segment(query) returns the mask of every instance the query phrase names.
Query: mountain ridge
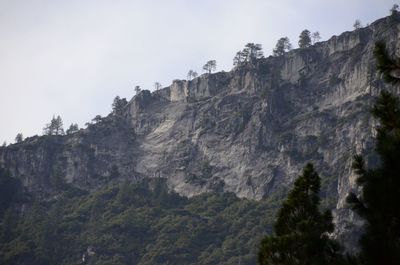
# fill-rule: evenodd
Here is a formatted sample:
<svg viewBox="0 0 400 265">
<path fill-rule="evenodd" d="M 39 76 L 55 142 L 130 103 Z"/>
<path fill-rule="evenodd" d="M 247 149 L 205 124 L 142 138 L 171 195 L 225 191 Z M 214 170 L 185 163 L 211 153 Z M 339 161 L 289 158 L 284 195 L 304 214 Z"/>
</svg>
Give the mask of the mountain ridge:
<svg viewBox="0 0 400 265">
<path fill-rule="evenodd" d="M 121 115 L 111 114 L 85 129 L 71 135 L 31 137 L 20 143 L 0 148 L 0 166 L 9 169 L 14 177 L 19 178 L 28 190 L 42 193 L 46 196 L 57 193 L 58 181 L 69 183 L 83 189 L 94 190 L 112 181 L 138 181 L 144 178 L 166 178 L 169 187 L 184 196 L 193 196 L 207 191 L 233 192 L 240 197 L 259 199 L 283 192 L 289 188 L 305 163 L 311 160 L 322 175 L 322 193 L 327 207 L 335 210 L 338 235 L 346 236 L 346 231 L 356 220 L 354 215 L 345 208 L 345 198 L 350 190 L 354 189 L 355 177 L 351 169 L 351 156 L 356 153 L 369 154 L 373 151 L 374 121 L 369 113 L 375 95 L 386 86 L 377 75 L 372 51 L 375 42 L 380 39 L 386 42 L 390 51 L 397 53 L 400 49 L 399 33 L 400 23 L 391 16 L 375 21 L 370 26 L 341 34 L 307 48 L 291 50 L 282 56 L 259 59 L 254 63 L 236 67 L 232 71 L 204 74 L 192 80 L 174 80 L 170 86 L 153 92 L 142 91 L 132 98 L 123 109 Z M 368 163 L 375 164 L 377 159 L 370 154 Z"/>
</svg>

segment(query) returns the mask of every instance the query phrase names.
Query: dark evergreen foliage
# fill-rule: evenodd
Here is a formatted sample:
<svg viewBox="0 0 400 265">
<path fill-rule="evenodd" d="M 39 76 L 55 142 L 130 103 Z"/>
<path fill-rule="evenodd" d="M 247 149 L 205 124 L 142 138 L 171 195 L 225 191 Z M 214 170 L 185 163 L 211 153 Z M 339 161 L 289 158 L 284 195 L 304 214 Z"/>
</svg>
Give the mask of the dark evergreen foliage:
<svg viewBox="0 0 400 265">
<path fill-rule="evenodd" d="M 372 169 L 366 169 L 364 161 L 362 157 L 358 155 L 354 157 L 353 168 L 358 175 L 357 184 L 362 188 L 361 193 L 358 197 L 353 193 L 348 196 L 347 200 L 351 207 L 365 219 L 366 223 L 366 229 L 364 235 L 360 238 L 361 251 L 359 257 L 360 264 L 371 265 L 383 264 L 388 265 L 400 264 L 400 204 L 398 203 L 400 199 L 400 102 L 398 98 L 386 91 L 382 91 L 375 104 L 372 110 L 373 116 L 379 120 L 379 125 L 376 129 L 377 131 L 376 144 L 376 153 L 379 155 L 380 163 L 379 167 Z M 374 53 L 377 61 L 378 69 L 383 75 L 385 80 L 393 84 L 398 84 L 400 80 L 390 73 L 395 69 L 399 69 L 398 62 L 389 58 L 383 43 L 377 43 Z"/>
<path fill-rule="evenodd" d="M 15 142 L 17 143 L 21 143 L 23 140 L 23 134 L 22 133 L 18 133 L 15 138 Z"/>
<path fill-rule="evenodd" d="M 128 103 L 126 99 L 124 98 L 121 99 L 119 96 L 116 96 L 113 101 L 112 106 L 112 110 L 114 115 L 119 116 L 123 114 L 123 110 L 124 108 Z"/>
<path fill-rule="evenodd" d="M 138 85 L 136 85 L 134 89 L 136 95 L 138 95 L 142 90 L 140 86 Z"/>
<path fill-rule="evenodd" d="M 273 55 L 276 56 L 280 56 L 284 54 L 286 52 L 292 49 L 292 46 L 288 37 L 281 37 L 277 42 L 276 46 L 273 50 Z"/>
<path fill-rule="evenodd" d="M 259 59 L 263 57 L 263 53 L 261 44 L 247 43 L 244 49 L 238 52 L 237 53 L 233 60 L 233 62 L 234 66 L 238 66 L 244 63 L 251 63 L 255 61 L 257 59 Z"/>
<path fill-rule="evenodd" d="M 319 31 L 315 31 L 317 32 L 313 32 L 311 35 L 312 43 L 314 44 L 318 42 L 321 38 Z"/>
<path fill-rule="evenodd" d="M 387 52 L 385 44 L 382 42 L 377 42 L 375 46 L 374 53 L 374 55 L 376 59 L 377 67 L 378 71 L 382 73 L 383 79 L 387 82 L 395 85 L 400 83 L 400 59 L 395 60 L 390 58 Z"/>
<path fill-rule="evenodd" d="M 49 124 L 46 124 L 45 128 L 43 130 L 43 134 L 46 135 L 64 135 L 63 122 L 60 116 L 58 115 L 56 118 L 54 115 Z"/>
<path fill-rule="evenodd" d="M 365 164 L 361 156 L 355 156 L 353 166 L 356 172 L 359 176 L 357 182 L 362 188 L 362 192 L 360 198 L 354 194 L 350 194 L 347 200 L 351 207 L 365 219 L 367 223 L 365 232 L 360 241 L 362 250 L 360 254 L 360 262 L 363 264 L 385 264 L 389 265 L 400 264 L 400 205 L 397 203 L 400 198 L 400 105 L 399 99 L 387 92 L 383 91 L 377 101 L 372 111 L 373 115 L 381 122 L 377 130 L 376 151 L 380 158 L 380 167 L 373 169 L 366 169 Z"/>
<path fill-rule="evenodd" d="M 146 264 L 152 265 L 163 264 L 235 264 L 250 265 L 256 263 L 256 247 L 263 234 L 270 232 L 271 219 L 278 205 L 267 200 L 257 201 L 237 198 L 233 193 L 215 194 L 204 194 L 187 199 L 169 191 L 163 180 L 156 179 L 135 184 L 127 182 L 106 187 L 96 192 L 88 193 L 71 188 L 66 184 L 56 199 L 43 201 L 37 199 L 33 204 L 27 203 L 23 216 L 9 210 L 0 221 L 0 250 L 0 264 L 29 264 L 33 265 L 82 264 L 107 264 L 111 265 Z"/>
<path fill-rule="evenodd" d="M 299 41 L 298 44 L 300 48 L 305 48 L 310 46 L 311 44 L 311 32 L 308 30 L 306 29 L 302 31 L 299 37 Z"/>
<path fill-rule="evenodd" d="M 0 168 L 0 218 L 5 212 L 13 203 L 20 202 L 22 198 L 22 186 L 19 180 L 11 176 L 10 172 L 9 171 L 2 168 Z"/>
<path fill-rule="evenodd" d="M 197 77 L 198 75 L 199 74 L 195 71 L 191 70 L 189 70 L 187 76 L 187 80 L 192 80 L 192 79 Z"/>
<path fill-rule="evenodd" d="M 399 5 L 397 4 L 393 4 L 392 8 L 390 10 L 390 14 L 393 16 L 397 15 L 397 14 L 399 11 Z"/>
<path fill-rule="evenodd" d="M 215 71 L 217 66 L 216 64 L 216 60 L 209 60 L 203 67 L 203 71 L 205 71 L 205 72 L 210 74 L 211 73 Z"/>
<path fill-rule="evenodd" d="M 96 115 L 92 120 L 92 122 L 97 123 L 101 122 L 103 118 L 102 119 L 101 115 Z"/>
<path fill-rule="evenodd" d="M 78 124 L 76 123 L 72 123 L 68 129 L 67 128 L 66 133 L 67 135 L 74 134 L 72 133 L 78 132 L 79 128 Z"/>
<path fill-rule="evenodd" d="M 264 265 L 291 265 L 302 264 L 306 265 L 327 264 L 343 264 L 344 260 L 339 252 L 339 246 L 335 241 L 329 238 L 328 233 L 333 231 L 334 227 L 330 211 L 320 212 L 319 207 L 319 201 L 320 179 L 317 173 L 315 172 L 312 164 L 307 164 L 304 169 L 303 174 L 295 181 L 294 186 L 278 213 L 277 220 L 274 227 L 274 235 L 268 236 L 262 240 L 258 258 L 259 264 Z"/>
<path fill-rule="evenodd" d="M 356 30 L 360 29 L 362 27 L 361 22 L 359 19 L 356 19 L 353 25 L 353 28 Z"/>
</svg>

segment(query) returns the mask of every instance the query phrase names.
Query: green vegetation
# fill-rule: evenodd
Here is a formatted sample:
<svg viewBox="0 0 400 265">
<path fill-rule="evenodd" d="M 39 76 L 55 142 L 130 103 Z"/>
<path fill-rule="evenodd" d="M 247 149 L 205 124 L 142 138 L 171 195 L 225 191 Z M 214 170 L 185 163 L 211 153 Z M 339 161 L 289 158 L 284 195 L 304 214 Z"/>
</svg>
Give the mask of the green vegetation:
<svg viewBox="0 0 400 265">
<path fill-rule="evenodd" d="M 79 127 L 77 123 L 72 123 L 68 129 L 66 130 L 66 134 L 69 135 L 75 133 L 79 131 Z"/>
<path fill-rule="evenodd" d="M 243 64 L 250 63 L 252 63 L 258 59 L 263 58 L 262 44 L 247 43 L 245 46 L 246 47 L 242 50 L 237 52 L 233 60 L 234 67 L 235 66 L 239 66 Z"/>
<path fill-rule="evenodd" d="M 113 115 L 117 116 L 121 116 L 123 112 L 124 107 L 128 104 L 127 100 L 124 98 L 121 99 L 119 96 L 116 96 L 113 101 L 112 106 L 112 111 Z M 135 88 L 136 94 L 140 92 L 140 88 L 141 87 L 137 86 Z M 137 90 L 139 90 L 139 92 L 136 91 Z"/>
<path fill-rule="evenodd" d="M 142 90 L 140 86 L 138 85 L 136 85 L 134 89 L 136 95 L 138 95 Z"/>
<path fill-rule="evenodd" d="M 353 25 L 353 28 L 356 30 L 360 29 L 362 26 L 361 21 L 358 19 L 356 19 Z"/>
<path fill-rule="evenodd" d="M 320 212 L 319 205 L 320 178 L 314 169 L 312 164 L 307 164 L 302 175 L 294 182 L 294 187 L 289 193 L 287 200 L 285 200 L 281 209 L 279 210 L 277 220 L 274 227 L 274 235 L 268 236 L 262 240 L 258 258 L 259 264 L 264 265 L 270 265 L 277 264 L 286 265 L 302 264 L 306 265 L 329 264 L 343 264 L 344 260 L 340 253 L 338 244 L 333 240 L 329 238 L 328 233 L 333 232 L 334 226 L 332 222 L 332 216 L 330 211 Z"/>
<path fill-rule="evenodd" d="M 311 36 L 312 40 L 312 44 L 314 44 L 318 42 L 321 38 L 319 31 L 315 31 L 317 32 L 313 32 Z"/>
<path fill-rule="evenodd" d="M 215 71 L 217 66 L 216 64 L 216 60 L 209 60 L 203 67 L 203 71 L 210 74 Z"/>
<path fill-rule="evenodd" d="M 187 76 L 187 80 L 192 80 L 192 79 L 197 77 L 198 75 L 199 74 L 195 71 L 191 70 L 189 70 Z"/>
<path fill-rule="evenodd" d="M 400 100 L 388 92 L 382 91 L 372 110 L 373 116 L 379 120 L 379 126 L 377 127 L 376 148 L 376 152 L 380 158 L 380 165 L 376 168 L 366 170 L 362 156 L 356 155 L 354 159 L 353 167 L 358 175 L 357 184 L 362 188 L 361 195 L 357 196 L 353 192 L 348 196 L 347 201 L 358 214 L 365 219 L 367 223 L 365 232 L 360 241 L 361 249 L 359 260 L 361 264 L 372 265 L 383 264 L 392 265 L 400 263 L 400 207 L 398 202 L 400 198 Z M 382 43 L 378 43 L 375 49 L 375 55 L 377 59 L 378 69 L 383 74 L 386 81 L 393 84 L 399 84 L 400 78 L 393 74 L 400 70 L 400 66 L 393 60 L 389 59 L 384 46 Z"/>
<path fill-rule="evenodd" d="M 382 74 L 384 81 L 395 85 L 400 83 L 400 57 L 396 60 L 395 60 L 389 57 L 388 53 L 387 53 L 385 44 L 381 42 L 377 42 L 375 46 L 374 53 L 377 63 L 377 67 L 378 71 Z"/>
<path fill-rule="evenodd" d="M 380 163 L 378 167 L 373 169 L 366 169 L 363 157 L 359 155 L 354 156 L 353 168 L 358 176 L 357 183 L 361 188 L 361 193 L 358 197 L 354 192 L 349 194 L 347 201 L 354 211 L 366 220 L 365 232 L 362 236 L 360 241 L 361 251 L 355 258 L 350 256 L 345 257 L 341 254 L 339 245 L 327 236 L 334 228 L 330 211 L 321 214 L 319 207 L 320 178 L 309 163 L 305 168 L 302 175 L 295 182 L 293 189 L 279 211 L 273 235 L 267 236 L 262 240 L 258 258 L 259 264 L 263 265 L 324 264 L 352 264 L 375 265 L 381 264 L 394 265 L 400 263 L 400 207 L 398 203 L 400 195 L 400 100 L 389 92 L 382 91 L 372 110 L 372 115 L 380 121 L 377 128 L 376 151 L 380 158 Z M 383 43 L 377 43 L 374 52 L 377 62 L 377 68 L 383 75 L 386 82 L 393 84 L 400 84 L 400 65 L 399 60 L 390 59 Z"/>
<path fill-rule="evenodd" d="M 280 56 L 284 54 L 292 49 L 292 46 L 288 37 L 283 37 L 278 40 L 276 45 L 274 49 L 273 50 L 273 56 Z"/>
<path fill-rule="evenodd" d="M 256 250 L 261 240 L 257 261 L 262 265 L 274 264 L 289 265 L 349 264 L 348 260 L 342 255 L 340 245 L 328 236 L 334 229 L 330 210 L 321 211 L 320 194 L 325 195 L 337 185 L 332 177 L 322 182 L 311 164 L 307 164 L 279 211 L 272 234 L 271 224 L 280 204 L 280 196 L 259 201 L 238 198 L 232 193 L 206 193 L 188 199 L 168 190 L 164 179 L 146 179 L 139 183 L 112 183 L 120 173 L 116 164 L 111 167 L 108 185 L 90 193 L 68 185 L 63 178 L 62 169 L 54 162 L 53 172 L 49 179 L 52 197 L 40 193 L 30 194 L 26 192 L 18 179 L 12 177 L 9 172 L 0 168 L 0 264 L 38 264 L 42 265 L 73 264 L 247 264 L 256 263 Z M 361 251 L 357 259 L 350 262 L 369 265 L 382 264 L 400 264 L 400 207 L 398 203 L 400 194 L 400 99 L 383 90 L 372 111 L 373 115 L 378 119 L 376 152 L 380 158 L 379 168 L 366 169 L 362 156 L 355 156 L 353 167 L 359 176 L 357 183 L 361 189 L 361 195 L 350 194 L 347 201 L 366 221 L 365 233 L 361 239 Z M 383 44 L 378 43 L 374 52 L 379 70 L 387 82 L 397 85 L 400 81 L 400 61 L 390 59 Z M 237 64 L 248 62 L 262 57 L 261 45 L 250 43 L 235 58 Z M 329 140 L 327 134 L 321 134 L 319 138 L 312 136 L 305 142 L 312 143 L 312 148 L 305 146 L 303 151 L 294 150 L 290 152 L 298 152 L 297 159 L 305 159 L 316 152 L 317 147 Z M 64 135 L 62 120 L 58 115 L 44 130 L 45 135 Z M 214 169 L 206 159 L 201 166 L 202 175 L 193 177 L 192 182 L 199 182 L 212 178 Z M 116 97 L 113 103 L 113 115 L 118 118 L 122 117 L 127 100 Z M 288 37 L 278 40 L 274 55 L 279 56 L 291 49 Z M 300 37 L 299 45 L 302 49 L 311 45 L 310 31 L 305 30 Z M 235 112 L 236 124 L 245 124 L 250 116 L 250 112 Z M 113 120 L 96 115 L 91 126 L 99 128 Z M 291 143 L 293 137 L 290 133 L 280 135 L 279 140 L 281 144 Z M 216 70 L 216 61 L 208 61 L 203 69 L 209 73 Z M 72 123 L 66 134 L 78 132 L 78 125 Z M 336 203 L 327 197 L 326 204 L 332 206 Z M 16 138 L 16 142 L 21 142 L 24 137 L 20 133 Z M 56 137 L 47 136 L 46 141 L 57 141 Z M 188 80 L 198 74 L 190 70 Z M 203 121 L 213 123 L 205 114 Z M 135 92 L 140 93 L 140 86 L 135 86 Z M 162 85 L 155 82 L 156 91 Z M 354 28 L 362 27 L 357 21 Z M 332 84 L 341 80 L 331 79 Z M 398 6 L 392 8 L 396 14 Z M 236 130 L 243 130 L 243 125 Z"/>
<path fill-rule="evenodd" d="M 398 4 L 394 4 L 390 10 L 390 13 L 392 16 L 397 14 L 398 11 L 399 13 L 399 5 Z"/>
<path fill-rule="evenodd" d="M 15 142 L 17 143 L 21 143 L 23 140 L 23 134 L 22 133 L 18 133 L 15 138 Z"/>
<path fill-rule="evenodd" d="M 43 129 L 43 134 L 46 135 L 64 135 L 63 122 L 60 116 L 58 115 L 57 117 L 53 116 L 53 117 L 50 122 L 51 123 L 46 124 L 46 125 Z"/>
<path fill-rule="evenodd" d="M 278 205 L 265 200 L 257 201 L 237 198 L 233 193 L 215 194 L 204 194 L 191 198 L 185 198 L 168 191 L 162 178 L 137 184 L 127 183 L 111 185 L 91 194 L 65 186 L 63 192 L 53 201 L 40 201 L 36 199 L 34 203 L 26 205 L 26 210 L 22 215 L 9 205 L 2 218 L 0 244 L 0 264 L 79 264 L 85 254 L 86 264 L 251 264 L 255 264 L 257 247 L 263 235 L 270 232 L 270 224 Z"/>
<path fill-rule="evenodd" d="M 22 186 L 19 180 L 15 178 L 11 177 L 10 172 L 1 168 L 0 169 L 0 218 L 3 217 L 4 213 L 15 203 L 21 202 L 23 198 L 22 190 Z"/>
<path fill-rule="evenodd" d="M 306 29 L 302 31 L 299 36 L 299 40 L 298 42 L 299 48 L 305 48 L 311 46 L 311 32 L 308 30 Z"/>
</svg>

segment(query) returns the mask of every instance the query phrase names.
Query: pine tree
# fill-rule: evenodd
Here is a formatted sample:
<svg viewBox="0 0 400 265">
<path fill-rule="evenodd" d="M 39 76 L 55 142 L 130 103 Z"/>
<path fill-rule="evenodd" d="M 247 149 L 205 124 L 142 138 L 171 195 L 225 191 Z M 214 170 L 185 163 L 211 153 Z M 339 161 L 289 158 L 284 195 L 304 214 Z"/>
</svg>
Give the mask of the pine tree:
<svg viewBox="0 0 400 265">
<path fill-rule="evenodd" d="M 319 201 L 320 179 L 312 164 L 307 164 L 304 169 L 302 175 L 295 181 L 294 186 L 280 210 L 275 225 L 275 234 L 271 236 L 267 236 L 262 240 L 258 258 L 259 264 L 264 265 L 280 264 L 281 265 L 291 265 L 302 264 L 306 265 L 323 264 L 342 264 L 343 259 L 339 252 L 339 247 L 337 243 L 328 237 L 328 233 L 332 232 L 334 228 L 330 211 L 320 212 L 319 207 Z"/>
<path fill-rule="evenodd" d="M 247 43 L 242 51 L 238 51 L 235 57 L 234 56 L 233 63 L 235 67 L 244 63 L 251 63 L 263 57 L 262 45 L 261 44 Z"/>
<path fill-rule="evenodd" d="M 386 50 L 385 44 L 382 42 L 378 42 L 375 46 L 374 53 L 377 63 L 377 68 L 379 72 L 381 72 L 383 79 L 387 82 L 395 85 L 400 83 L 400 59 L 395 60 L 389 57 L 389 56 Z"/>
<path fill-rule="evenodd" d="M 216 70 L 216 61 L 214 60 L 209 60 L 203 67 L 203 71 L 204 71 L 210 74 L 211 73 Z"/>
<path fill-rule="evenodd" d="M 399 6 L 398 4 L 394 4 L 390 10 L 390 14 L 393 16 L 394 16 L 398 13 L 396 12 L 399 12 Z"/>
<path fill-rule="evenodd" d="M 356 30 L 360 29 L 362 27 L 361 22 L 359 19 L 356 19 L 353 25 L 353 28 Z"/>
<path fill-rule="evenodd" d="M 140 86 L 138 84 L 136 87 L 135 85 L 134 91 L 135 89 L 135 94 L 138 95 L 142 90 Z"/>
<path fill-rule="evenodd" d="M 156 91 L 160 90 L 162 87 L 161 83 L 157 82 L 155 82 L 154 85 Z"/>
<path fill-rule="evenodd" d="M 242 64 L 247 59 L 245 59 L 246 57 L 243 51 L 238 51 L 233 59 L 233 64 L 234 66 L 238 66 Z"/>
<path fill-rule="evenodd" d="M 22 133 L 18 133 L 15 138 L 15 142 L 17 143 L 21 143 L 23 140 L 23 134 Z"/>
<path fill-rule="evenodd" d="M 309 30 L 305 29 L 306 30 L 303 30 L 299 36 L 299 40 L 298 44 L 300 48 L 305 48 L 310 46 L 311 44 L 311 32 Z"/>
<path fill-rule="evenodd" d="M 312 40 L 312 44 L 314 44 L 318 42 L 321 38 L 319 31 L 315 31 L 317 32 L 313 32 L 311 35 Z"/>
<path fill-rule="evenodd" d="M 361 251 L 359 257 L 361 264 L 374 265 L 382 264 L 389 265 L 400 264 L 400 204 L 398 203 L 400 200 L 400 100 L 387 91 L 382 91 L 375 104 L 372 110 L 373 116 L 379 120 L 379 126 L 377 127 L 376 148 L 376 152 L 380 158 L 380 163 L 379 167 L 372 169 L 366 169 L 364 161 L 362 157 L 358 155 L 354 157 L 353 167 L 358 175 L 357 183 L 361 188 L 361 194 L 358 198 L 353 192 L 348 196 L 347 201 L 358 214 L 365 219 L 366 223 L 365 232 L 360 239 Z M 400 66 L 393 64 L 394 60 L 390 59 L 382 43 L 377 43 L 375 50 L 378 70 L 382 73 L 386 81 L 396 85 L 400 80 L 390 74 L 391 71 L 399 70 Z"/>
<path fill-rule="evenodd" d="M 92 120 L 92 122 L 97 123 L 101 122 L 103 119 L 101 116 L 102 115 L 96 115 Z"/>
<path fill-rule="evenodd" d="M 52 119 L 52 124 L 54 121 L 54 134 L 57 135 L 62 135 L 64 134 L 63 123 L 63 122 L 60 116 L 58 115 L 56 119 L 53 121 Z"/>
<path fill-rule="evenodd" d="M 190 69 L 187 75 L 187 80 L 192 80 L 192 79 L 197 77 L 198 75 L 199 74 L 195 71 L 191 70 Z"/>
<path fill-rule="evenodd" d="M 123 114 L 123 110 L 126 105 L 128 104 L 126 99 L 124 98 L 121 99 L 119 96 L 116 96 L 113 101 L 112 106 L 112 111 L 114 115 L 119 116 Z M 135 87 L 138 89 L 140 89 L 140 87 L 138 86 Z M 137 92 L 138 93 L 141 91 Z"/>
<path fill-rule="evenodd" d="M 292 49 L 292 46 L 288 37 L 283 37 L 278 40 L 276 45 L 274 49 L 273 50 L 273 54 L 274 56 L 278 56 L 282 55 L 286 52 Z"/>
<path fill-rule="evenodd" d="M 56 118 L 54 115 L 49 124 L 46 124 L 45 128 L 43 130 L 43 134 L 46 135 L 64 135 L 63 123 L 61 117 L 58 115 Z"/>
<path fill-rule="evenodd" d="M 72 123 L 66 131 L 66 134 L 69 135 L 74 133 L 78 131 L 79 129 L 79 127 L 77 123 Z"/>
</svg>

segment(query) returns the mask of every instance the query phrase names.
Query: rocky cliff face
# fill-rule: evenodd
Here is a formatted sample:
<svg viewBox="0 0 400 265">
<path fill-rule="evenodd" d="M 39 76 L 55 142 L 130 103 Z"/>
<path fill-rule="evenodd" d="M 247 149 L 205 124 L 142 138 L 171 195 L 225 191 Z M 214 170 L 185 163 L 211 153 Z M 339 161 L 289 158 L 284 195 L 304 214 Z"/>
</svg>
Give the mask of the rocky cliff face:
<svg viewBox="0 0 400 265">
<path fill-rule="evenodd" d="M 342 34 L 308 48 L 294 50 L 282 56 L 260 59 L 255 64 L 240 66 L 229 72 L 206 74 L 192 80 L 175 80 L 172 85 L 155 92 L 143 91 L 134 97 L 126 106 L 122 116 L 110 115 L 99 122 L 72 135 L 32 137 L 22 143 L 0 148 L 0 166 L 8 168 L 31 190 L 49 191 L 61 180 L 86 189 L 94 189 L 109 181 L 125 179 L 135 180 L 147 177 L 167 177 L 169 186 L 181 194 L 191 196 L 208 191 L 234 191 L 238 196 L 259 199 L 283 192 L 289 188 L 307 161 L 313 162 L 323 179 L 322 188 L 328 207 L 336 208 L 337 232 L 345 236 L 344 232 L 355 221 L 350 211 L 343 209 L 345 196 L 354 186 L 354 176 L 351 169 L 351 156 L 356 153 L 370 154 L 373 149 L 374 122 L 368 110 L 372 106 L 374 97 L 384 86 L 376 72 L 372 51 L 376 40 L 384 40 L 392 52 L 400 50 L 400 24 L 389 17 L 380 20 L 365 28 Z M 377 159 L 370 155 L 370 163 L 375 163 Z"/>
</svg>

